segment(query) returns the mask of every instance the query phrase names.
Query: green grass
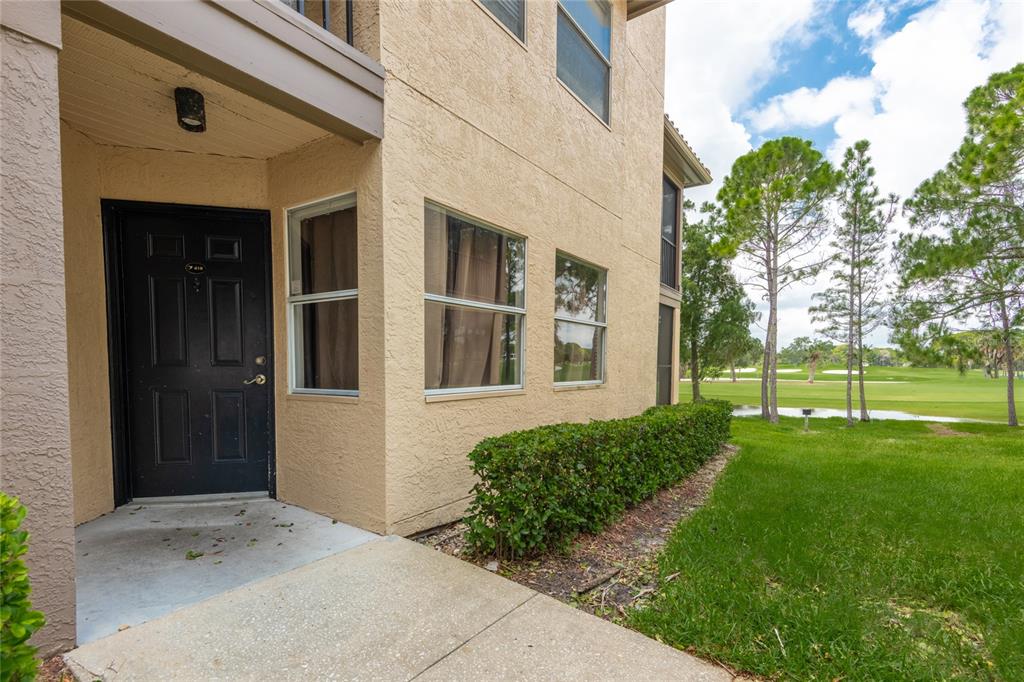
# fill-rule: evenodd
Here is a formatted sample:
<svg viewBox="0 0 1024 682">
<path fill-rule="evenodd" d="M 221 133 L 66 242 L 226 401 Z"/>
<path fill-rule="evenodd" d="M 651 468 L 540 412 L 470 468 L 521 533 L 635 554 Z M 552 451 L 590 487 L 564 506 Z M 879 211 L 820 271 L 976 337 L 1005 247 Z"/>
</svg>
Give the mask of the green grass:
<svg viewBox="0 0 1024 682">
<path fill-rule="evenodd" d="M 664 586 L 650 606 L 630 613 L 631 625 L 648 635 L 741 669 L 774 678 L 807 680 L 968 679 L 1024 680 L 1024 431 L 998 425 L 957 424 L 964 436 L 940 436 L 918 422 L 874 422 L 847 429 L 840 419 L 818 420 L 807 434 L 797 418 L 774 426 L 753 418 L 734 420 L 734 440 L 741 448 L 717 484 L 707 505 L 678 527 L 658 563 Z"/>
<path fill-rule="evenodd" d="M 920 415 L 961 417 L 1006 423 L 1007 415 L 1006 378 L 987 379 L 979 369 L 961 376 L 955 369 L 868 367 L 865 374 L 865 380 L 900 382 L 906 383 L 868 383 L 865 388 L 869 410 L 900 410 Z M 806 367 L 799 373 L 778 375 L 780 379 L 795 379 L 803 381 L 781 381 L 778 385 L 779 405 L 785 407 L 816 407 L 845 409 L 845 375 L 823 375 L 819 369 L 814 384 L 806 384 Z M 725 399 L 737 404 L 756 405 L 760 403 L 760 381 L 743 380 L 732 384 L 727 376 L 722 380 L 702 383 L 701 390 L 703 397 Z M 1018 382 L 1017 409 L 1019 415 L 1024 414 L 1024 382 Z M 680 399 L 689 400 L 692 389 L 687 381 L 680 385 Z M 854 411 L 859 412 L 856 382 L 854 388 Z M 758 374 L 743 374 L 743 379 L 758 378 Z M 835 366 L 823 369 L 840 369 Z"/>
</svg>

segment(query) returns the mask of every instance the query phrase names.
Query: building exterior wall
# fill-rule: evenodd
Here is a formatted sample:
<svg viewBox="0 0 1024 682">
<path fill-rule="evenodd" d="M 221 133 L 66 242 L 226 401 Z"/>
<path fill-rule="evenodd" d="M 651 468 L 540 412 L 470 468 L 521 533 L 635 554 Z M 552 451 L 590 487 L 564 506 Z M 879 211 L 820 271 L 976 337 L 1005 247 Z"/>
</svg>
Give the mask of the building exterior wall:
<svg viewBox="0 0 1024 682">
<path fill-rule="evenodd" d="M 332 137 L 269 160 L 268 189 L 272 213 L 274 264 L 274 315 L 276 367 L 277 492 L 278 498 L 366 529 L 382 533 L 385 529 L 383 452 L 385 383 L 383 350 L 384 322 L 381 222 L 382 199 L 379 143 L 356 144 Z M 358 250 L 359 397 L 288 394 L 288 328 L 286 250 L 286 209 L 352 191 L 357 194 Z"/>
<path fill-rule="evenodd" d="M 662 155 L 664 10 L 656 11 L 626 24 L 624 2 L 615 2 L 613 17 L 610 127 L 596 118 L 555 77 L 556 2 L 529 2 L 525 46 L 510 36 L 478 3 L 416 3 L 382 0 L 380 14 L 382 57 L 387 73 L 385 100 L 383 249 L 385 326 L 387 531 L 409 533 L 457 518 L 464 511 L 473 482 L 466 455 L 483 437 L 545 423 L 617 417 L 639 413 L 654 402 L 659 284 L 659 233 Z M 523 391 L 443 401 L 424 398 L 424 201 L 429 199 L 527 238 L 525 383 Z M 556 249 L 608 268 L 607 384 L 596 388 L 559 390 L 553 386 L 554 262 Z"/>
<path fill-rule="evenodd" d="M 75 496 L 75 524 L 82 523 L 114 509 L 105 272 L 100 199 L 114 199 L 193 204 L 242 208 L 268 208 L 265 161 L 209 155 L 135 149 L 96 144 L 64 123 L 62 133 L 65 249 L 69 256 L 66 267 L 68 357 L 69 369 L 72 466 Z"/>
<path fill-rule="evenodd" d="M 33 606 L 46 614 L 47 625 L 32 638 L 44 655 L 72 645 L 75 638 L 74 543 L 68 415 L 67 350 L 66 342 L 57 69 L 58 30 L 54 32 L 52 22 L 60 20 L 52 5 L 35 8 L 5 8 L 0 36 L 2 110 L 2 183 L 0 221 L 0 489 L 19 498 L 29 511 L 25 526 L 31 537 L 26 561 L 32 576 Z"/>
</svg>

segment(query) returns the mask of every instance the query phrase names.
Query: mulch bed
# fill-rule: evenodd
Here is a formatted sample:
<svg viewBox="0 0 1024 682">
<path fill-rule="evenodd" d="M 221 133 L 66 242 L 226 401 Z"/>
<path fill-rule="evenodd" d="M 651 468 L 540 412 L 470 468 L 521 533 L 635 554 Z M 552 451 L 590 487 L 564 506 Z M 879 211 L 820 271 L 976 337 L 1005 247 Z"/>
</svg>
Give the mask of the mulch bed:
<svg viewBox="0 0 1024 682">
<path fill-rule="evenodd" d="M 600 533 L 581 535 L 566 553 L 550 553 L 535 559 L 498 562 L 492 557 L 475 557 L 464 555 L 465 523 L 457 522 L 428 531 L 415 538 L 420 543 L 497 572 L 507 578 L 594 614 L 613 621 L 624 617 L 626 607 L 634 606 L 651 597 L 659 586 L 656 558 L 679 522 L 705 503 L 716 479 L 737 449 L 725 444 L 720 452 L 686 480 L 627 511 L 620 520 Z"/>
<path fill-rule="evenodd" d="M 75 678 L 60 655 L 56 655 L 44 661 L 40 667 L 36 678 L 36 682 L 75 682 Z"/>
</svg>

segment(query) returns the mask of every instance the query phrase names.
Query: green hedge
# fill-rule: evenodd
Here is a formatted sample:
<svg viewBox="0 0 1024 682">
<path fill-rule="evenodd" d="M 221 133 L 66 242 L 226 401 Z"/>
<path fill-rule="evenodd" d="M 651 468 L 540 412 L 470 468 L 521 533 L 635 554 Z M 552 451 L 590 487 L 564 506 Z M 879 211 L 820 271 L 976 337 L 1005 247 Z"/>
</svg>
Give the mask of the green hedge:
<svg viewBox="0 0 1024 682">
<path fill-rule="evenodd" d="M 2 597 L 0 609 L 0 679 L 4 682 L 34 679 L 38 668 L 35 648 L 26 643 L 30 636 L 44 624 L 44 618 L 40 612 L 32 610 L 29 598 L 30 590 L 28 574 L 21 557 L 27 550 L 28 533 L 19 529 L 26 513 L 25 509 L 17 499 L 0 492 L 0 590 Z"/>
<path fill-rule="evenodd" d="M 469 455 L 474 473 L 479 477 L 466 521 L 469 527 L 466 538 L 471 551 L 514 558 L 562 548 L 580 532 L 598 532 L 630 506 L 653 496 L 658 490 L 678 482 L 712 457 L 729 437 L 732 405 L 723 401 L 708 401 L 700 403 L 651 408 L 639 416 L 614 420 L 556 424 L 489 438 L 479 443 Z"/>
</svg>

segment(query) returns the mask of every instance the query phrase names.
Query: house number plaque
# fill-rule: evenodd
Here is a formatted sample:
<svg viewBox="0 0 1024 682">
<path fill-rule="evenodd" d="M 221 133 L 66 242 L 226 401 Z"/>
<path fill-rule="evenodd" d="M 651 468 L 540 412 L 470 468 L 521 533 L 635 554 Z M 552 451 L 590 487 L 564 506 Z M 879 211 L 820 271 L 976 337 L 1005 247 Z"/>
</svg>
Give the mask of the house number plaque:
<svg viewBox="0 0 1024 682">
<path fill-rule="evenodd" d="M 192 274 L 202 274 L 205 270 L 205 265 L 201 263 L 192 262 L 185 265 L 185 271 Z"/>
</svg>

